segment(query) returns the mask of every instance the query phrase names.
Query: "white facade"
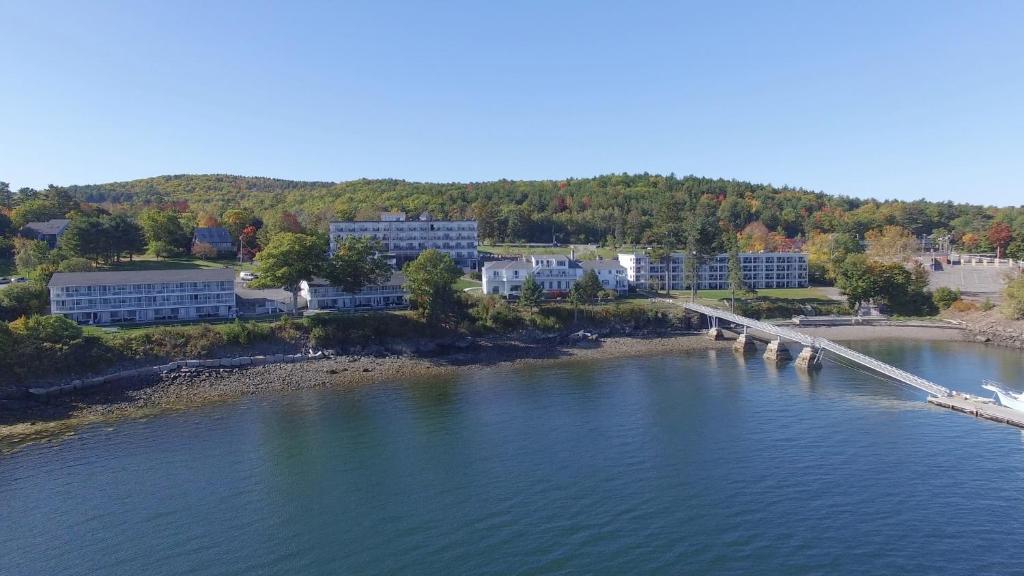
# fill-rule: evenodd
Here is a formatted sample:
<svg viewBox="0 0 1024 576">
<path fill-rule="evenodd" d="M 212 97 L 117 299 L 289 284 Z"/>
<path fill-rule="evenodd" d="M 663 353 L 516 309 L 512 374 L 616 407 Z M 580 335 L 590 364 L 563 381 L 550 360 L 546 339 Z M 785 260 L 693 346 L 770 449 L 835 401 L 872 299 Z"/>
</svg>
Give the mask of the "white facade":
<svg viewBox="0 0 1024 576">
<path fill-rule="evenodd" d="M 745 286 L 754 289 L 779 288 L 802 288 L 808 286 L 807 254 L 801 253 L 773 253 L 741 253 L 739 257 Z M 671 290 L 683 290 L 689 288 L 685 273 L 686 255 L 679 253 L 673 253 L 670 260 L 670 272 L 666 275 L 667 263 L 652 259 L 646 252 L 618 254 L 618 260 L 625 268 L 630 284 L 642 289 L 665 289 L 666 278 L 670 278 Z M 729 289 L 729 254 L 720 254 L 701 264 L 698 273 L 698 290 Z"/>
<path fill-rule="evenodd" d="M 568 292 L 576 281 L 582 277 L 584 270 L 577 262 L 564 255 L 535 255 L 519 261 L 494 261 L 485 263 L 482 271 L 483 293 L 506 296 L 511 295 L 518 295 L 527 276 L 533 276 L 547 294 L 553 296 Z"/>
<path fill-rule="evenodd" d="M 336 221 L 329 224 L 331 248 L 333 254 L 338 244 L 347 237 L 359 236 L 372 238 L 382 243 L 386 252 L 394 258 L 396 266 L 401 267 L 404 263 L 414 259 L 424 250 L 435 249 L 448 254 L 463 269 L 476 269 L 478 265 L 477 243 L 478 239 L 476 220 L 448 221 L 432 220 L 428 213 L 415 220 L 407 220 L 404 213 L 382 213 L 379 221 Z"/>
<path fill-rule="evenodd" d="M 237 314 L 234 287 L 234 270 L 226 269 L 215 269 L 61 273 L 54 274 L 49 284 L 51 313 L 64 316 L 80 324 L 105 324 L 195 320 L 199 319 L 232 318 Z"/>
<path fill-rule="evenodd" d="M 382 285 L 369 286 L 356 293 L 346 292 L 338 287 L 332 286 L 325 280 L 302 281 L 300 285 L 300 296 L 307 301 L 308 310 L 328 310 L 357 311 L 396 308 L 408 306 L 407 294 L 404 288 L 405 282 L 404 274 L 396 272 L 386 284 Z"/>
<path fill-rule="evenodd" d="M 617 261 L 609 260 L 588 260 L 580 263 L 584 274 L 592 270 L 596 273 L 599 280 L 603 288 L 609 290 L 613 290 L 619 293 L 624 293 L 628 291 L 629 285 L 626 268 Z"/>
</svg>

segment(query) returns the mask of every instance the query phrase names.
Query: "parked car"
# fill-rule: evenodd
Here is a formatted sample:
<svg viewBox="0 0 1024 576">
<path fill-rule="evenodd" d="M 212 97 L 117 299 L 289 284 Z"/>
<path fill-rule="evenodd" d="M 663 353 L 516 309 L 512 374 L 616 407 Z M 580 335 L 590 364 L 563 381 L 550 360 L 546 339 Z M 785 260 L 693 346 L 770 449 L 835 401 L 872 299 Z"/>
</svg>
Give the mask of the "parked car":
<svg viewBox="0 0 1024 576">
<path fill-rule="evenodd" d="M 14 277 L 10 280 L 15 283 L 23 283 L 27 282 L 27 279 L 23 277 Z"/>
<path fill-rule="evenodd" d="M 257 279 L 259 276 L 255 273 L 247 271 L 244 271 L 239 274 L 239 278 L 244 281 L 249 281 Z"/>
<path fill-rule="evenodd" d="M 0 277 L 0 285 L 4 284 L 8 284 L 11 283 L 11 279 L 6 277 Z"/>
</svg>

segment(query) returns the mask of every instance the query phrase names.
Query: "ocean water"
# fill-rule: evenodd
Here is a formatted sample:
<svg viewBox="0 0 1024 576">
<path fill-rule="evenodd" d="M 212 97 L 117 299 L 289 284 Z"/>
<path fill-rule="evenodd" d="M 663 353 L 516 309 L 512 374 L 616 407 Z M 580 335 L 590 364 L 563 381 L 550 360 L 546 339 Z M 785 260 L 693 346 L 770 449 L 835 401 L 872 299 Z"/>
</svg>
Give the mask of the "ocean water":
<svg viewBox="0 0 1024 576">
<path fill-rule="evenodd" d="M 290 393 L 84 430 L 70 440 L 29 446 L 0 458 L 0 575 L 470 574 L 1024 574 L 1024 437 L 1021 430 L 929 406 L 920 392 L 829 362 L 813 376 L 719 350 L 686 354 L 480 371 L 442 380 L 394 382 L 352 390 Z M 1024 354 L 960 343 L 872 342 L 855 346 L 949 387 L 978 393 L 981 377 L 991 377 L 1019 387 L 1024 381 Z"/>
</svg>

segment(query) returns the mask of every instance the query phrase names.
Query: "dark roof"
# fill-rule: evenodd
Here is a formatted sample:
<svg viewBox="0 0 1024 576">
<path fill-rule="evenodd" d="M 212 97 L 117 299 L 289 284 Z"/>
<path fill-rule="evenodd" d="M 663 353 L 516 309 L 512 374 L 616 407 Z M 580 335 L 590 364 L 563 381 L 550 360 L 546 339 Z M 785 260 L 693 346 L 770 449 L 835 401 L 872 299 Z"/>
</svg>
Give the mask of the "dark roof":
<svg viewBox="0 0 1024 576">
<path fill-rule="evenodd" d="M 45 222 L 30 222 L 25 224 L 24 228 L 28 229 L 39 235 L 61 235 L 71 221 L 67 219 L 52 219 Z"/>
<path fill-rule="evenodd" d="M 595 269 L 625 269 L 625 267 L 616 260 L 586 260 L 581 263 L 582 268 L 586 270 Z"/>
<path fill-rule="evenodd" d="M 220 227 L 200 227 L 194 229 L 194 241 L 209 244 L 232 244 L 232 239 L 229 232 L 224 228 Z"/>
<path fill-rule="evenodd" d="M 533 266 L 532 263 L 520 260 L 502 260 L 500 261 L 489 261 L 484 264 L 484 268 L 488 270 L 505 269 L 523 269 L 532 270 Z"/>
<path fill-rule="evenodd" d="M 386 285 L 404 285 L 406 282 L 406 278 L 402 272 L 398 271 L 393 271 L 390 279 L 386 283 Z M 332 285 L 325 279 L 320 277 L 316 277 L 311 280 L 306 282 L 311 286 L 328 286 Z"/>
<path fill-rule="evenodd" d="M 48 284 L 49 287 L 134 284 L 177 282 L 233 281 L 235 272 L 229 268 L 217 269 L 187 269 L 131 271 L 55 273 Z"/>
</svg>

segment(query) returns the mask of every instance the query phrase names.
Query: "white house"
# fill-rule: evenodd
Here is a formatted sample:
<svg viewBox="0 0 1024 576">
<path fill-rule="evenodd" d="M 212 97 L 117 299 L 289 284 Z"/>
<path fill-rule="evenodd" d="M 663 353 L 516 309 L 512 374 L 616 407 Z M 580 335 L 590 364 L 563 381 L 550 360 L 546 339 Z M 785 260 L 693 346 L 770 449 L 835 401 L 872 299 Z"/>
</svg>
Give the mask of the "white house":
<svg viewBox="0 0 1024 576">
<path fill-rule="evenodd" d="M 64 316 L 81 324 L 104 324 L 169 321 L 183 321 L 218 318 L 233 318 L 236 314 L 236 301 L 234 289 L 234 271 L 228 268 L 218 269 L 206 269 L 55 273 L 48 284 L 52 314 Z"/>
<path fill-rule="evenodd" d="M 609 290 L 613 290 L 621 294 L 628 292 L 629 284 L 625 266 L 614 260 L 588 260 L 580 262 L 583 270 L 584 274 L 592 270 L 595 272 L 603 288 Z"/>
<path fill-rule="evenodd" d="M 356 293 L 346 292 L 340 288 L 329 284 L 326 280 L 317 278 L 311 281 L 302 281 L 300 285 L 300 296 L 307 301 L 308 310 L 328 310 L 357 311 L 396 308 L 408 306 L 408 299 L 404 286 L 406 281 L 404 275 L 399 272 L 394 272 L 387 284 L 368 286 Z"/>
<path fill-rule="evenodd" d="M 435 249 L 448 254 L 460 268 L 475 270 L 478 266 L 477 235 L 477 222 L 473 220 L 450 221 L 434 220 L 429 213 L 423 213 L 417 220 L 407 220 L 405 214 L 400 212 L 381 213 L 379 221 L 335 221 L 330 223 L 329 230 L 332 254 L 341 241 L 348 237 L 357 236 L 373 238 L 382 243 L 386 252 L 393 260 L 395 266 L 400 268 L 404 263 L 414 259 L 424 250 Z"/>
<path fill-rule="evenodd" d="M 807 254 L 803 253 L 766 252 L 762 253 L 743 253 L 739 254 L 744 283 L 747 287 L 755 289 L 778 288 L 799 288 L 808 286 Z M 690 287 L 685 273 L 686 257 L 683 253 L 673 253 L 670 259 L 654 259 L 644 252 L 618 254 L 618 260 L 626 269 L 626 274 L 630 283 L 641 289 L 663 289 L 669 281 L 673 290 L 683 290 Z M 730 289 L 728 254 L 720 254 L 702 263 L 698 270 L 698 290 Z"/>
<path fill-rule="evenodd" d="M 564 255 L 534 255 L 518 261 L 494 261 L 485 263 L 482 273 L 483 292 L 487 294 L 507 295 L 519 294 L 523 282 L 527 276 L 532 276 L 550 297 L 567 293 L 582 276 L 584 271 L 580 264 Z"/>
</svg>

